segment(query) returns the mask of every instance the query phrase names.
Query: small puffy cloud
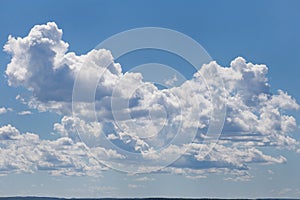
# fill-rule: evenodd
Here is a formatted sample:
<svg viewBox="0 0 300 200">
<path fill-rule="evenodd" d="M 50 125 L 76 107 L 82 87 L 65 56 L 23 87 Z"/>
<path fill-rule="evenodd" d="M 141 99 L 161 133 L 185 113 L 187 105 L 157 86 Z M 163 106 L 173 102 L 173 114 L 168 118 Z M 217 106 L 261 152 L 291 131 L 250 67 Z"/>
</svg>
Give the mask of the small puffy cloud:
<svg viewBox="0 0 300 200">
<path fill-rule="evenodd" d="M 2 127 L 1 137 L 6 138 L 5 142 L 16 140 L 16 145 L 25 145 L 19 138 L 26 140 L 34 139 L 39 144 L 36 150 L 42 157 L 37 164 L 34 157 L 29 163 L 30 169 L 48 170 L 55 174 L 93 174 L 95 170 L 103 168 L 82 151 L 83 146 L 101 160 L 113 160 L 126 167 L 128 163 L 144 163 L 141 167 L 150 168 L 166 164 L 166 158 L 172 158 L 176 154 L 182 157 L 161 171 L 203 178 L 205 172 L 232 174 L 240 178 L 229 177 L 228 180 L 249 180 L 250 176 L 247 172 L 251 163 L 273 164 L 287 162 L 283 156 L 267 155 L 264 151 L 264 147 L 284 148 L 299 152 L 299 142 L 288 133 L 298 128 L 296 120 L 288 111 L 300 109 L 295 99 L 282 90 L 272 93 L 267 79 L 268 67 L 263 64 L 252 64 L 240 56 L 233 60 L 229 66 L 221 66 L 215 61 L 205 64 L 194 74 L 193 78 L 171 88 L 160 90 L 152 83 L 144 81 L 142 73 L 133 72 L 123 73 L 120 64 L 116 63 L 110 51 L 105 49 L 93 50 L 83 55 L 77 55 L 73 52 L 68 52 L 68 44 L 62 40 L 62 31 L 55 23 L 51 22 L 44 25 L 35 25 L 28 35 L 23 38 L 9 37 L 4 49 L 12 58 L 5 71 L 10 86 L 21 86 L 32 92 L 31 98 L 17 97 L 24 103 L 35 110 L 56 112 L 62 116 L 61 122 L 54 124 L 54 130 L 63 137 L 54 141 L 39 140 L 34 134 L 21 134 L 10 126 Z M 220 100 L 212 102 L 211 95 L 221 98 L 227 97 L 226 116 L 220 139 L 216 145 L 210 144 L 211 135 L 206 135 L 210 125 L 211 115 Z M 79 80 L 81 93 L 76 104 L 72 104 L 72 93 L 75 80 Z M 86 97 L 86 93 L 96 79 L 95 102 L 90 102 Z M 132 160 L 124 155 L 124 151 L 140 155 L 138 160 Z M 224 83 L 225 90 L 219 90 L 221 84 L 215 79 L 216 73 L 220 74 Z M 165 83 L 171 85 L 178 80 L 175 76 Z M 79 160 L 87 156 L 89 165 Z M 72 108 L 78 112 L 72 116 Z M 185 138 L 194 138 L 193 143 Z M 108 139 L 108 143 L 103 143 L 104 139 Z M 108 148 L 109 144 L 117 148 Z M 12 166 L 19 168 L 15 162 Z M 196 137 L 192 134 L 196 129 Z M 94 120 L 95 114 L 99 120 Z M 209 91 L 206 82 L 210 85 Z M 80 69 L 86 69 L 80 73 Z"/>
<path fill-rule="evenodd" d="M 27 110 L 26 111 L 22 111 L 18 112 L 18 115 L 31 115 L 33 113 L 31 111 Z"/>
<path fill-rule="evenodd" d="M 11 108 L 0 107 L 0 115 L 5 114 L 5 113 L 13 111 L 13 109 Z"/>
<path fill-rule="evenodd" d="M 178 80 L 178 79 L 176 75 L 176 73 L 171 79 L 165 80 L 165 84 L 168 86 L 173 86 L 175 82 L 179 81 Z"/>
<path fill-rule="evenodd" d="M 5 114 L 7 111 L 8 110 L 4 107 L 1 107 L 0 110 L 0 114 Z"/>
<path fill-rule="evenodd" d="M 14 127 L 9 124 L 8 125 L 1 127 L 0 128 L 0 136 L 1 140 L 12 140 L 16 138 L 16 137 L 20 135 L 20 132 Z"/>
</svg>

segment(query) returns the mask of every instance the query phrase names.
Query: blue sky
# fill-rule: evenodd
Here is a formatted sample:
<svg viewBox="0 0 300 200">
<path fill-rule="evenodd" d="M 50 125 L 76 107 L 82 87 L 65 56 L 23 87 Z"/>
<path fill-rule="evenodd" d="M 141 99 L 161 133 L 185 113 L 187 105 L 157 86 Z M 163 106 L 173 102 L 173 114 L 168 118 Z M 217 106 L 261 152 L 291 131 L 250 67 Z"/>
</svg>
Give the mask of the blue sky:
<svg viewBox="0 0 300 200">
<path fill-rule="evenodd" d="M 300 114 L 292 100 L 277 93 L 280 88 L 298 102 L 300 101 L 299 84 L 300 23 L 299 1 L 162 1 L 109 1 L 9 1 L 1 0 L 0 5 L 0 43 L 2 47 L 8 42 L 8 35 L 24 38 L 34 26 L 54 22 L 63 33 L 61 40 L 69 44 L 67 52 L 74 52 L 78 55 L 86 54 L 96 47 L 100 42 L 115 34 L 134 28 L 151 27 L 161 27 L 175 30 L 185 34 L 198 42 L 219 65 L 219 69 L 226 75 L 225 69 L 234 60 L 236 71 L 232 68 L 232 73 L 243 73 L 243 60 L 235 60 L 238 57 L 243 57 L 246 62 L 253 63 L 248 70 L 255 70 L 254 64 L 265 64 L 268 68 L 268 73 L 263 75 L 268 81 L 263 80 L 261 84 L 269 83 L 273 101 L 263 101 L 253 106 L 246 103 L 241 112 L 253 111 L 254 115 L 264 109 L 263 103 L 266 109 L 278 109 L 281 116 L 285 115 L 294 117 L 298 123 L 293 130 L 278 130 L 275 135 L 269 134 L 260 125 L 267 122 L 260 121 L 251 128 L 252 122 L 245 120 L 253 133 L 259 132 L 263 137 L 272 138 L 275 145 L 261 145 L 237 147 L 238 154 L 245 156 L 241 159 L 233 151 L 231 160 L 218 160 L 219 154 L 213 154 L 217 162 L 231 164 L 223 166 L 222 170 L 214 172 L 215 166 L 208 167 L 205 171 L 190 172 L 194 165 L 201 166 L 206 162 L 197 162 L 178 164 L 161 172 L 135 175 L 99 168 L 100 175 L 96 177 L 95 171 L 82 171 L 75 169 L 76 173 L 58 170 L 65 168 L 51 160 L 43 159 L 53 151 L 43 149 L 43 141 L 55 150 L 59 148 L 59 138 L 66 135 L 72 138 L 71 131 L 67 129 L 66 123 L 73 122 L 68 113 L 50 108 L 43 99 L 44 95 L 50 99 L 54 96 L 46 96 L 58 86 L 51 86 L 51 81 L 62 80 L 50 75 L 50 82 L 35 82 L 35 79 L 21 80 L 13 74 L 5 74 L 12 57 L 18 55 L 15 44 L 8 46 L 16 53 L 12 55 L 4 51 L 0 51 L 0 67 L 1 71 L 0 86 L 0 107 L 4 110 L 0 117 L 0 126 L 4 148 L 10 149 L 12 144 L 19 145 L 20 150 L 10 154 L 2 149 L 1 158 L 9 164 L 2 164 L 0 172 L 6 175 L 0 177 L 0 196 L 25 195 L 93 197 L 98 196 L 124 196 L 218 197 L 300 197 L 300 181 L 297 167 L 300 163 L 299 144 L 299 126 Z M 144 63 L 157 62 L 172 66 L 189 79 L 195 71 L 183 60 L 165 52 L 147 50 L 128 54 L 117 60 L 121 65 L 124 73 L 133 67 Z M 16 159 L 14 154 L 23 153 L 24 143 L 21 138 L 31 137 L 26 131 L 40 136 L 38 151 L 50 153 L 41 158 L 47 163 L 33 164 L 27 160 L 18 160 L 10 164 L 10 159 Z M 248 95 L 253 95 L 251 88 L 258 88 L 261 94 L 267 93 L 259 86 L 261 79 L 255 79 L 237 83 L 233 91 L 244 90 L 248 93 L 240 93 L 241 101 L 246 102 Z M 25 100 L 33 96 L 27 89 L 35 84 L 39 84 L 33 93 L 46 111 L 42 112 L 23 103 L 15 97 L 20 94 Z M 11 144 L 5 140 L 4 134 L 16 134 L 17 142 Z M 295 138 L 294 142 L 281 144 L 280 134 Z M 232 133 L 242 127 L 228 122 L 227 131 Z M 218 146 L 221 149 L 241 144 L 229 139 L 230 143 Z M 28 66 L 20 58 L 12 70 Z M 33 54 L 25 49 L 19 55 L 29 55 L 32 59 L 31 63 L 35 62 Z M 232 96 L 230 108 L 234 109 L 238 98 Z M 56 150 L 54 157 L 59 160 L 64 152 Z M 73 144 L 72 151 L 80 151 L 80 145 Z M 229 87 L 234 78 L 232 77 L 224 80 Z M 238 170 L 237 168 L 247 163 L 247 170 Z M 50 90 L 44 93 L 38 93 L 37 89 L 46 89 Z M 231 118 L 244 118 L 233 112 Z M 280 124 L 290 124 L 288 120 L 280 120 Z M 49 25 L 57 35 L 58 33 L 54 25 Z M 9 81 L 13 82 L 17 87 L 7 85 Z M 284 112 L 284 106 L 293 108 Z M 21 111 L 31 111 L 22 116 Z M 271 113 L 265 111 L 265 115 L 272 117 Z M 287 150 L 286 145 L 296 146 Z M 258 138 L 249 138 L 250 143 Z M 149 94 L 145 88 L 141 93 Z M 104 52 L 98 54 L 110 57 Z M 43 27 L 36 31 L 44 32 Z M 74 163 L 68 163 L 72 169 Z M 254 161 L 261 158 L 261 163 Z M 37 59 L 45 55 L 40 54 Z M 119 69 L 116 64 L 114 70 Z M 256 152 L 263 152 L 263 156 Z M 82 164 L 79 160 L 76 164 Z M 98 92 L 102 93 L 101 87 Z M 58 47 L 64 49 L 63 45 Z"/>
</svg>

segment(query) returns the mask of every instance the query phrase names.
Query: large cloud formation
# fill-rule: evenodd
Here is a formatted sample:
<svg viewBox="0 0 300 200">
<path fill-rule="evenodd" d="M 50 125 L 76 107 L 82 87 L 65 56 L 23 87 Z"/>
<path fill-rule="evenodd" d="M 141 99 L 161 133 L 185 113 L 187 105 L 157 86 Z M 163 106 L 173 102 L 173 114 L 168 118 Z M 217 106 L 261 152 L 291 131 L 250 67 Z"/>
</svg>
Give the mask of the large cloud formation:
<svg viewBox="0 0 300 200">
<path fill-rule="evenodd" d="M 140 155 L 138 162 L 144 162 L 150 168 L 160 164 L 161 158 L 172 157 L 175 153 L 183 156 L 160 171 L 203 177 L 202 173 L 224 171 L 242 177 L 248 177 L 249 163 L 283 163 L 287 160 L 281 155 L 276 156 L 266 155 L 261 147 L 285 148 L 296 151 L 300 143 L 288 134 L 297 127 L 295 118 L 287 114 L 287 110 L 298 110 L 300 107 L 293 98 L 285 92 L 280 90 L 275 94 L 271 93 L 267 78 L 268 66 L 249 63 L 243 58 L 239 57 L 233 60 L 229 67 L 223 67 L 214 62 L 203 65 L 199 71 L 195 73 L 192 79 L 185 81 L 182 85 L 165 89 L 158 89 L 153 83 L 145 82 L 142 74 L 133 72 L 123 73 L 120 64 L 115 63 L 110 51 L 103 49 L 91 51 L 84 55 L 79 56 L 72 52 L 68 52 L 68 44 L 62 40 L 62 32 L 55 23 L 50 22 L 45 25 L 35 25 L 27 36 L 23 38 L 9 37 L 4 49 L 12 58 L 5 71 L 10 86 L 21 86 L 31 91 L 31 98 L 17 97 L 30 107 L 43 111 L 51 111 L 62 115 L 61 122 L 54 124 L 54 130 L 61 134 L 61 138 L 55 141 L 41 140 L 36 134 L 28 133 L 21 134 L 17 129 L 8 125 L 0 128 L 1 144 L 1 172 L 18 171 L 48 170 L 52 173 L 69 175 L 96 174 L 105 169 L 101 161 L 108 160 L 113 160 L 126 166 L 128 161 L 119 149 Z M 225 90 L 221 91 L 219 95 L 227 98 L 226 116 L 221 136 L 217 144 L 203 143 L 203 140 L 209 141 L 209 135 L 206 135 L 213 107 L 209 91 L 202 77 L 213 77 L 215 72 L 220 74 L 224 82 Z M 82 88 L 90 86 L 91 80 L 95 79 L 100 72 L 102 74 L 96 88 L 95 102 L 97 121 L 93 121 L 94 107 L 83 98 L 76 106 L 80 116 L 72 116 L 72 96 L 73 86 L 76 78 L 81 78 Z M 197 130 L 196 136 L 192 142 L 171 143 L 179 129 L 185 137 L 189 137 L 191 130 Z M 103 136 L 118 148 L 111 148 L 101 144 Z M 83 65 L 86 69 L 85 74 L 77 77 Z M 129 106 L 124 108 L 118 102 L 129 102 Z M 85 144 L 78 138 L 77 131 L 80 132 Z M 131 115 L 131 120 L 121 117 Z M 119 117 L 116 123 L 114 114 Z M 36 152 L 35 156 L 27 153 Z M 200 153 L 207 150 L 209 154 Z M 158 151 L 165 146 L 169 147 Z M 114 107 L 112 102 L 117 102 Z"/>
</svg>

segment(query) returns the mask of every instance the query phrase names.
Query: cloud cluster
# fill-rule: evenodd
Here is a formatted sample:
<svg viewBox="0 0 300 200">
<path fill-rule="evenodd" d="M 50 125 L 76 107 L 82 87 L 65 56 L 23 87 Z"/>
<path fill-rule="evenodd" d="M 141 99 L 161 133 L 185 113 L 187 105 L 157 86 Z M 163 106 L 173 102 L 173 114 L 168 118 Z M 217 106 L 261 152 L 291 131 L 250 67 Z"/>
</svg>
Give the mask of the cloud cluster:
<svg viewBox="0 0 300 200">
<path fill-rule="evenodd" d="M 213 62 L 204 65 L 194 75 L 192 79 L 185 81 L 182 85 L 165 89 L 159 89 L 152 83 L 144 81 L 142 73 L 133 72 L 122 73 L 121 65 L 115 62 L 110 52 L 104 49 L 94 50 L 79 56 L 72 52 L 68 52 L 68 44 L 62 40 L 62 32 L 55 23 L 51 22 L 44 25 L 36 25 L 25 38 L 10 37 L 3 49 L 13 57 L 6 70 L 9 85 L 24 87 L 32 92 L 32 96 L 29 98 L 17 97 L 30 107 L 43 111 L 52 111 L 62 115 L 61 122 L 54 124 L 54 130 L 61 134 L 62 138 L 55 141 L 44 141 L 39 139 L 37 135 L 27 133 L 21 134 L 11 126 L 2 127 L 1 137 L 5 138 L 1 150 L 5 151 L 13 146 L 22 146 L 25 153 L 30 148 L 25 141 L 32 140 L 30 144 L 36 144 L 35 149 L 38 159 L 29 157 L 23 152 L 22 161 L 14 159 L 15 150 L 3 157 L 4 163 L 0 169 L 16 168 L 20 170 L 46 169 L 56 173 L 66 174 L 87 173 L 93 174 L 93 169 L 98 170 L 103 168 L 102 164 L 81 163 L 86 159 L 90 160 L 90 155 L 83 153 L 83 146 L 99 160 L 113 160 L 124 168 L 131 163 L 144 163 L 140 168 L 148 168 L 167 165 L 162 171 L 177 173 L 193 174 L 197 177 L 203 177 L 203 171 L 210 172 L 222 170 L 239 176 L 250 177 L 246 172 L 250 163 L 283 163 L 287 160 L 282 156 L 266 155 L 260 147 L 286 148 L 296 151 L 299 145 L 298 141 L 288 134 L 297 127 L 296 119 L 288 114 L 288 110 L 298 110 L 299 106 L 294 99 L 285 92 L 280 90 L 275 94 L 271 93 L 267 78 L 268 66 L 253 64 L 240 57 L 233 60 L 228 68 Z M 210 98 L 214 94 L 227 100 L 226 117 L 220 139 L 216 145 L 209 141 L 214 139 L 207 133 L 214 108 L 219 105 Z M 76 80 L 80 82 L 80 95 L 72 105 L 72 96 L 73 86 Z M 88 101 L 86 92 L 96 80 L 95 102 Z M 217 90 L 220 85 L 213 77 L 219 73 L 224 82 L 225 90 Z M 175 163 L 167 163 L 166 158 L 175 158 L 175 155 L 182 155 Z M 137 157 L 136 162 L 123 152 L 134 153 Z M 72 117 L 72 106 L 77 111 Z M 208 89 L 207 82 L 213 87 Z M 24 164 L 18 167 L 19 162 Z"/>
<path fill-rule="evenodd" d="M 12 172 L 16 173 L 27 172 L 31 173 L 37 171 L 37 170 L 46 171 L 54 175 L 74 175 L 78 176 L 82 175 L 99 176 L 103 170 L 108 169 L 99 162 L 97 158 L 93 156 L 89 153 L 90 149 L 84 144 L 79 142 L 75 143 L 69 138 L 65 137 L 62 137 L 56 140 L 43 140 L 39 138 L 39 135 L 31 133 L 22 133 L 14 127 L 10 125 L 0 127 L 0 161 L 0 174 L 4 175 Z M 109 158 L 113 157 L 113 152 L 107 151 L 104 149 L 97 149 L 94 151 L 98 151 L 109 156 Z"/>
</svg>

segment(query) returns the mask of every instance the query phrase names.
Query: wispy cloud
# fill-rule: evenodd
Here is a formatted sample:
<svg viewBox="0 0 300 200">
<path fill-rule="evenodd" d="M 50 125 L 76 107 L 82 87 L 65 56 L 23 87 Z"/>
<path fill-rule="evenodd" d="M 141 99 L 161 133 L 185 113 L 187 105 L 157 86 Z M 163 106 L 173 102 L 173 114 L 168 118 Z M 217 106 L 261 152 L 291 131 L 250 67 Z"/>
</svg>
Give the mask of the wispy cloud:
<svg viewBox="0 0 300 200">
<path fill-rule="evenodd" d="M 33 113 L 31 111 L 27 110 L 26 111 L 22 111 L 18 112 L 18 115 L 31 115 Z"/>
<path fill-rule="evenodd" d="M 155 179 L 154 178 L 150 178 L 146 176 L 138 178 L 137 178 L 134 180 L 139 181 L 143 181 L 141 182 L 146 181 L 146 182 L 149 181 L 154 181 Z"/>
<path fill-rule="evenodd" d="M 134 189 L 144 187 L 143 185 L 129 184 L 128 183 L 128 188 Z"/>
</svg>

